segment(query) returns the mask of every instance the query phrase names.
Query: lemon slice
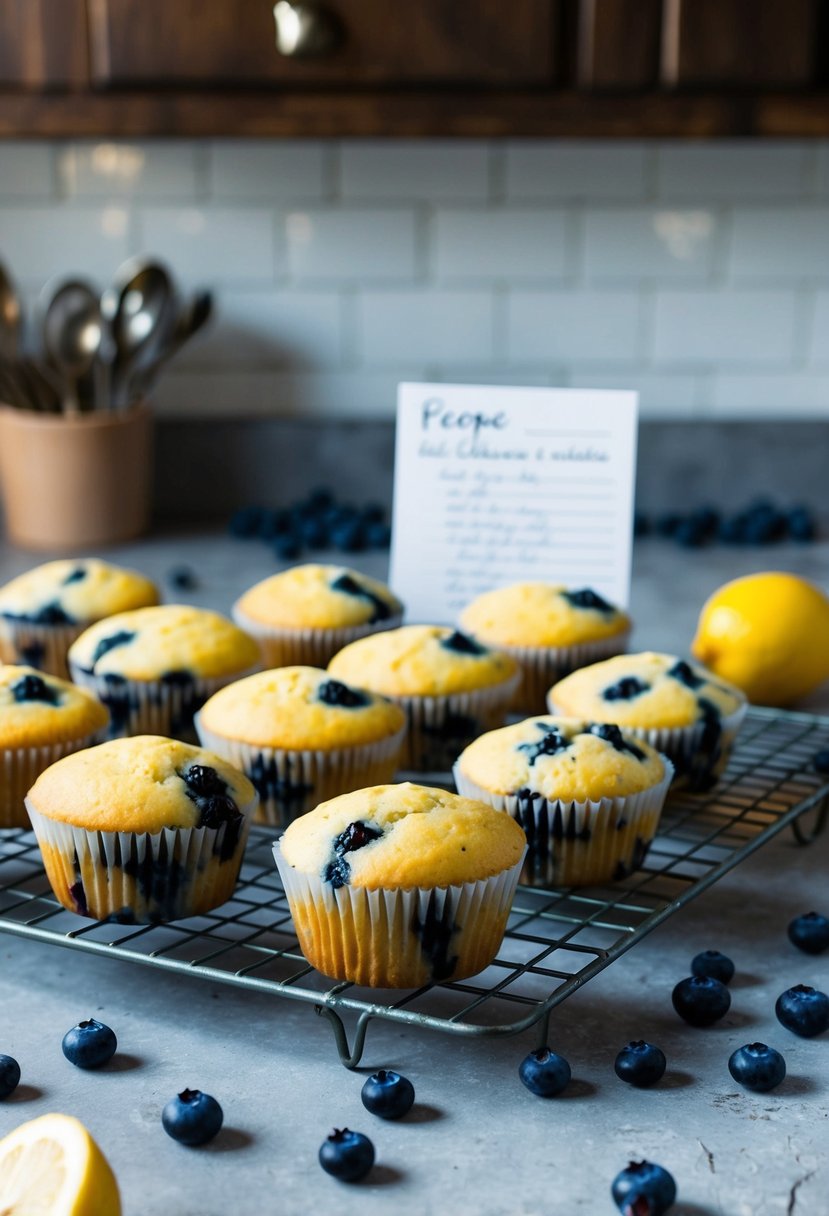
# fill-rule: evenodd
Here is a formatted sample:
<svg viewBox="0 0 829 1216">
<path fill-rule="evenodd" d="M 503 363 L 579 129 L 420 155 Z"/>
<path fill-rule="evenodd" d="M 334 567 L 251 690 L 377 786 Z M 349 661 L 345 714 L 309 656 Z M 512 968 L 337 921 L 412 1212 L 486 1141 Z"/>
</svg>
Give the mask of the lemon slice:
<svg viewBox="0 0 829 1216">
<path fill-rule="evenodd" d="M 0 1142 L 0 1216 L 120 1216 L 121 1210 L 118 1187 L 111 1169 L 100 1149 L 81 1122 L 72 1117 L 60 1114 L 48 1114 L 20 1126 Z"/>
</svg>

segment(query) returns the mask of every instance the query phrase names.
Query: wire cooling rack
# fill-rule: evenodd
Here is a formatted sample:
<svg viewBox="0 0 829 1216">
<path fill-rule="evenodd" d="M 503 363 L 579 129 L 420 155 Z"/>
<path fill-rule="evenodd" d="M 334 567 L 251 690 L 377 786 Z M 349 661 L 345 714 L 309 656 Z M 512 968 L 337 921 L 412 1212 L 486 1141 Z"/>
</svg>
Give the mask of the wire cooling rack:
<svg viewBox="0 0 829 1216">
<path fill-rule="evenodd" d="M 360 1062 L 370 1021 L 380 1019 L 465 1036 L 513 1035 L 538 1025 L 539 1042 L 545 1041 L 552 1009 L 663 921 L 789 824 L 800 844 L 808 844 L 823 827 L 829 811 L 829 779 L 814 770 L 814 753 L 829 746 L 829 717 L 750 709 L 726 772 L 713 790 L 705 794 L 678 793 L 668 800 L 656 839 L 641 870 L 607 888 L 549 889 L 519 887 L 501 950 L 486 972 L 463 982 L 445 982 L 406 992 L 369 990 L 327 980 L 310 967 L 300 952 L 271 851 L 273 830 L 254 827 L 234 899 L 208 915 L 165 925 L 129 926 L 87 921 L 61 908 L 51 893 L 32 832 L 21 830 L 0 831 L 0 930 L 256 990 L 307 1003 L 331 1022 L 342 1063 L 353 1068 Z M 812 810 L 811 831 L 805 832 L 799 817 Z"/>
</svg>

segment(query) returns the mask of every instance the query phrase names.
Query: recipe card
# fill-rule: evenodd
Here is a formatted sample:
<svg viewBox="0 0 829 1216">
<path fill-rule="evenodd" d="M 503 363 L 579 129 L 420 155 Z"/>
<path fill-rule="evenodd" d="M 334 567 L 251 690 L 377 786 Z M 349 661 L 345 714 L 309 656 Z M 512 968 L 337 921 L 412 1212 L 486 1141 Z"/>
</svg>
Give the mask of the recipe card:
<svg viewBox="0 0 829 1216">
<path fill-rule="evenodd" d="M 574 589 L 589 587 L 619 606 L 626 607 L 629 599 L 638 394 L 627 391 L 404 383 L 399 385 L 390 584 L 406 605 L 408 621 L 453 624 L 466 604 L 486 590 L 521 581 L 556 582 Z"/>
</svg>

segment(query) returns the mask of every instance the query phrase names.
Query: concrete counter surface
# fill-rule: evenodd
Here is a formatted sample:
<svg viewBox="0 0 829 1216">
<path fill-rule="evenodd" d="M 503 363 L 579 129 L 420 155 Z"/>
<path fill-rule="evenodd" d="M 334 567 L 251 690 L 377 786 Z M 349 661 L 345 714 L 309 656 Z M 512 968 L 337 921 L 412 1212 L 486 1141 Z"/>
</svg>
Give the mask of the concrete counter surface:
<svg viewBox="0 0 829 1216">
<path fill-rule="evenodd" d="M 798 982 L 829 989 L 829 959 L 798 953 L 785 936 L 789 919 L 813 908 L 829 913 L 826 885 L 829 835 L 802 849 L 787 830 L 553 1011 L 549 1042 L 572 1063 L 573 1082 L 561 1097 L 536 1099 L 518 1081 L 517 1065 L 534 1044 L 533 1031 L 514 1038 L 461 1039 L 381 1022 L 371 1023 L 361 1069 L 349 1074 L 339 1062 L 330 1028 L 310 1007 L 196 978 L 0 934 L 0 1050 L 18 1058 L 24 1075 L 17 1095 L 0 1105 L 0 1132 L 54 1109 L 80 1116 L 103 1146 L 119 1178 L 126 1216 L 295 1216 L 319 1211 L 437 1216 L 450 1212 L 505 1216 L 614 1212 L 609 1183 L 628 1160 L 646 1157 L 669 1168 L 679 1185 L 678 1216 L 829 1216 L 829 1062 L 826 1041 L 799 1039 L 778 1025 L 773 1006 L 779 993 Z M 758 568 L 793 569 L 829 586 L 829 546 L 686 554 L 655 541 L 637 548 L 632 608 L 637 624 L 634 646 L 685 650 L 704 596 L 728 578 Z M 121 547 L 110 555 L 159 579 L 169 600 L 182 599 L 225 610 L 243 589 L 276 568 L 265 546 L 181 533 Z M 696 952 L 721 949 L 736 961 L 730 1013 L 710 1030 L 693 1029 L 677 1019 L 669 997 Z M 186 1087 L 204 1089 L 222 1102 L 226 1126 L 212 1145 L 185 1149 L 165 1136 L 159 1118 L 166 1099 Z M 378 1164 L 363 1183 L 337 1184 L 316 1164 L 319 1145 L 333 1126 L 363 1130 L 375 1143 Z M 789 1075 L 778 1089 L 762 1096 L 743 1090 L 730 1078 L 726 1061 L 736 1047 L 756 1040 L 776 1046 L 786 1058 Z M 411 1078 L 417 1091 L 417 1106 L 403 1122 L 384 1122 L 364 1111 L 359 1094 L 365 1074 L 379 1067 L 395 1067 Z M 80 1072 L 63 1059 L 60 1040 L 70 1025 L 92 1015 L 114 1027 L 120 1052 L 102 1072 Z M 642 1037 L 663 1047 L 669 1072 L 652 1090 L 634 1090 L 616 1079 L 612 1061 L 624 1043 Z M 0 551 L 2 582 L 40 559 L 8 549 Z M 195 592 L 174 592 L 164 575 L 184 564 L 201 580 Z M 348 562 L 383 577 L 383 554 Z"/>
</svg>

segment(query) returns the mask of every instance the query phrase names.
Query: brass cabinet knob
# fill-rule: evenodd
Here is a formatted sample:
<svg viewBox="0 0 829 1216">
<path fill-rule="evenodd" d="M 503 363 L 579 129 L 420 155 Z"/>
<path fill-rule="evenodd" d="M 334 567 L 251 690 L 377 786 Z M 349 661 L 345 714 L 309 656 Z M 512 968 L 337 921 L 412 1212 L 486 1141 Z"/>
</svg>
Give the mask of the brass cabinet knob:
<svg viewBox="0 0 829 1216">
<path fill-rule="evenodd" d="M 323 56 L 335 49 L 343 41 L 343 29 L 336 15 L 328 9 L 316 3 L 292 0 L 278 0 L 273 9 L 276 37 L 276 48 L 283 57 L 296 58 Z"/>
</svg>

